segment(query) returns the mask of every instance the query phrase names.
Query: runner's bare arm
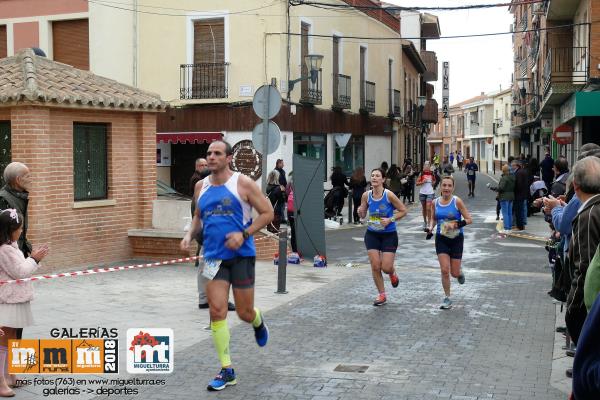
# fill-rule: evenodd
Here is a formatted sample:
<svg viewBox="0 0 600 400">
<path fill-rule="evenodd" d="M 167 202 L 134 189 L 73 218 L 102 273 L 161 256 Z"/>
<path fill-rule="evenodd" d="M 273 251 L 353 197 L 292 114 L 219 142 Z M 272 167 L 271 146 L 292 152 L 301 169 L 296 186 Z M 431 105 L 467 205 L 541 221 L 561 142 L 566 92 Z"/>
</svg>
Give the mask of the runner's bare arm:
<svg viewBox="0 0 600 400">
<path fill-rule="evenodd" d="M 188 250 L 190 246 L 191 242 L 201 227 L 200 210 L 196 206 L 190 227 L 188 231 L 180 243 L 180 248 L 183 250 Z M 202 189 L 203 180 L 201 180 L 196 183 L 194 190 L 194 195 L 191 201 L 196 203 L 200 193 L 201 187 Z"/>
<path fill-rule="evenodd" d="M 472 224 L 472 220 L 471 216 L 464 203 L 460 198 L 456 198 L 456 205 L 467 225 Z"/>
<path fill-rule="evenodd" d="M 368 207 L 368 192 L 365 192 L 361 197 L 361 204 L 358 209 L 357 212 L 359 215 L 361 219 L 365 219 Z"/>
</svg>

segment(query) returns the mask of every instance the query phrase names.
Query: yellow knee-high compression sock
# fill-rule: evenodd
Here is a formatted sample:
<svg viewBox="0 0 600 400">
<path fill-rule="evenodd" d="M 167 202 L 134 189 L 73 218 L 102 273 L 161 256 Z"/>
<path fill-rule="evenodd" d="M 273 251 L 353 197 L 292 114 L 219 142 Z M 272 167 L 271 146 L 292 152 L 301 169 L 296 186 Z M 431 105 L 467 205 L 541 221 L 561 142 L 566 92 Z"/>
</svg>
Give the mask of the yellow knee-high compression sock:
<svg viewBox="0 0 600 400">
<path fill-rule="evenodd" d="M 256 314 L 254 319 L 252 322 L 253 327 L 257 328 L 261 325 L 262 321 L 262 319 L 260 311 L 258 308 L 254 308 Z"/>
<path fill-rule="evenodd" d="M 229 350 L 230 335 L 226 319 L 220 321 L 211 321 L 211 326 L 213 342 L 218 355 L 218 357 L 221 363 L 222 367 L 231 367 L 231 360 Z"/>
</svg>

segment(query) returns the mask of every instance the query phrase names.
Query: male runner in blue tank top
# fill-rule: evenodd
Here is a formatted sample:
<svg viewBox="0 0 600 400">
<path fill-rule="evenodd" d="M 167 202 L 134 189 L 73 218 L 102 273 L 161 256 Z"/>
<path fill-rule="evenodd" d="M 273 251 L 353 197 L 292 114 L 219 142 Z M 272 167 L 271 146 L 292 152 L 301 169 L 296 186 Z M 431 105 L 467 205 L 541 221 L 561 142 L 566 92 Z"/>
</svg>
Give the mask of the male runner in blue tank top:
<svg viewBox="0 0 600 400">
<path fill-rule="evenodd" d="M 207 386 L 207 390 L 212 391 L 222 390 L 227 386 L 236 384 L 236 377 L 231 361 L 229 349 L 230 336 L 227 323 L 228 295 L 232 285 L 236 309 L 239 318 L 253 325 L 257 344 L 262 347 L 266 345 L 268 338 L 268 330 L 259 310 L 254 307 L 255 251 L 253 235 L 273 220 L 273 208 L 254 181 L 244 175 L 230 170 L 229 166 L 232 159 L 232 150 L 230 145 L 222 140 L 210 143 L 207 153 L 208 168 L 212 171 L 210 175 L 196 184 L 194 197 L 198 200 L 191 226 L 181 243 L 181 249 L 188 249 L 192 239 L 201 225 L 204 233 L 204 275 L 210 279 L 206 288 L 210 310 L 212 337 L 222 367 L 219 373 Z M 258 212 L 258 217 L 252 221 L 252 207 Z"/>
</svg>

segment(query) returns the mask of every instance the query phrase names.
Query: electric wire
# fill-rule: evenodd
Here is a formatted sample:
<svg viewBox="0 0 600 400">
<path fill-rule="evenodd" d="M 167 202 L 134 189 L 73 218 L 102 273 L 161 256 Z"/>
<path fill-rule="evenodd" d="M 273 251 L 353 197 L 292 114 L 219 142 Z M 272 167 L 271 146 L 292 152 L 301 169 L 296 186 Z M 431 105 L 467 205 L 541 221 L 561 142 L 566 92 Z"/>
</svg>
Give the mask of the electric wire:
<svg viewBox="0 0 600 400">
<path fill-rule="evenodd" d="M 373 37 L 351 36 L 326 35 L 322 34 L 306 34 L 289 32 L 270 32 L 266 35 L 280 35 L 303 36 L 312 37 L 318 39 L 332 39 L 335 37 L 344 40 L 379 40 L 383 41 L 406 40 L 430 40 L 435 39 L 430 37 Z M 551 27 L 530 29 L 510 32 L 496 32 L 492 33 L 470 34 L 461 35 L 441 36 L 434 40 L 482 37 L 506 35 L 510 35 L 522 33 L 542 31 L 548 31 L 579 26 L 587 26 L 593 24 L 590 22 L 584 23 L 577 23 L 561 25 Z"/>
<path fill-rule="evenodd" d="M 278 4 L 280 0 L 275 0 L 270 4 L 250 9 L 240 11 L 228 12 L 215 12 L 186 9 L 182 9 L 156 6 L 138 5 L 138 7 L 142 7 L 178 11 L 185 11 L 189 12 L 185 14 L 167 13 L 163 13 L 150 11 L 138 10 L 131 8 L 127 8 L 126 6 L 132 7 L 132 5 L 114 1 L 106 0 L 86 0 L 90 3 L 110 8 L 139 13 L 144 14 L 167 16 L 174 16 L 178 17 L 185 16 L 189 16 L 191 12 L 197 15 L 205 15 L 213 17 L 222 17 L 222 16 L 243 14 L 268 8 Z M 121 7 L 117 6 L 118 3 Z M 255 13 L 250 15 L 256 15 Z"/>
<path fill-rule="evenodd" d="M 547 0 L 525 0 L 491 4 L 476 4 L 470 5 L 449 7 L 417 6 L 410 7 L 402 6 L 390 6 L 382 7 L 374 5 L 370 6 L 365 5 L 324 3 L 324 2 L 300 0 L 290 0 L 290 3 L 295 6 L 310 6 L 325 9 L 349 9 L 372 10 L 382 10 L 390 12 L 399 11 L 453 11 L 481 9 L 500 7 L 507 7 L 540 3 L 542 3 Z"/>
</svg>

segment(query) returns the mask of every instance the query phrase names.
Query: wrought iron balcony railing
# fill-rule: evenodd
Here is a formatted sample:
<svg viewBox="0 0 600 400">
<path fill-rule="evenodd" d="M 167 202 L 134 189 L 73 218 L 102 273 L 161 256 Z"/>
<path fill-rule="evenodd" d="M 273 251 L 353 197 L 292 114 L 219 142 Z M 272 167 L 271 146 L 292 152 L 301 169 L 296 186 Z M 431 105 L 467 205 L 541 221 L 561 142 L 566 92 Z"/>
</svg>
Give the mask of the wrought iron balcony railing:
<svg viewBox="0 0 600 400">
<path fill-rule="evenodd" d="M 521 78 L 523 78 L 527 77 L 527 70 L 528 72 L 527 63 L 527 57 L 525 57 L 521 60 L 520 65 L 520 74 Z"/>
<path fill-rule="evenodd" d="M 333 104 L 333 108 L 338 110 L 347 109 L 351 109 L 351 77 L 346 75 L 338 74 L 333 76 L 333 97 L 334 95 Z"/>
<path fill-rule="evenodd" d="M 396 117 L 401 117 L 401 100 L 400 91 L 395 89 L 393 91 L 393 115 Z"/>
<path fill-rule="evenodd" d="M 203 99 L 228 98 L 228 69 L 229 63 L 222 63 L 180 64 L 180 99 Z"/>
<path fill-rule="evenodd" d="M 322 104 L 322 70 L 319 70 L 316 75 L 316 79 L 314 83 L 310 78 L 307 82 L 307 85 L 302 85 L 301 95 L 300 102 L 306 104 L 318 105 Z"/>
<path fill-rule="evenodd" d="M 361 94 L 360 111 L 366 113 L 371 113 L 375 112 L 375 83 L 367 81 L 361 81 Z"/>
<path fill-rule="evenodd" d="M 562 84 L 581 85 L 586 84 L 589 76 L 589 52 L 587 47 L 563 47 L 559 48 L 549 48 L 544 67 L 543 76 L 544 85 L 543 90 L 544 96 L 547 94 L 553 84 Z"/>
</svg>

